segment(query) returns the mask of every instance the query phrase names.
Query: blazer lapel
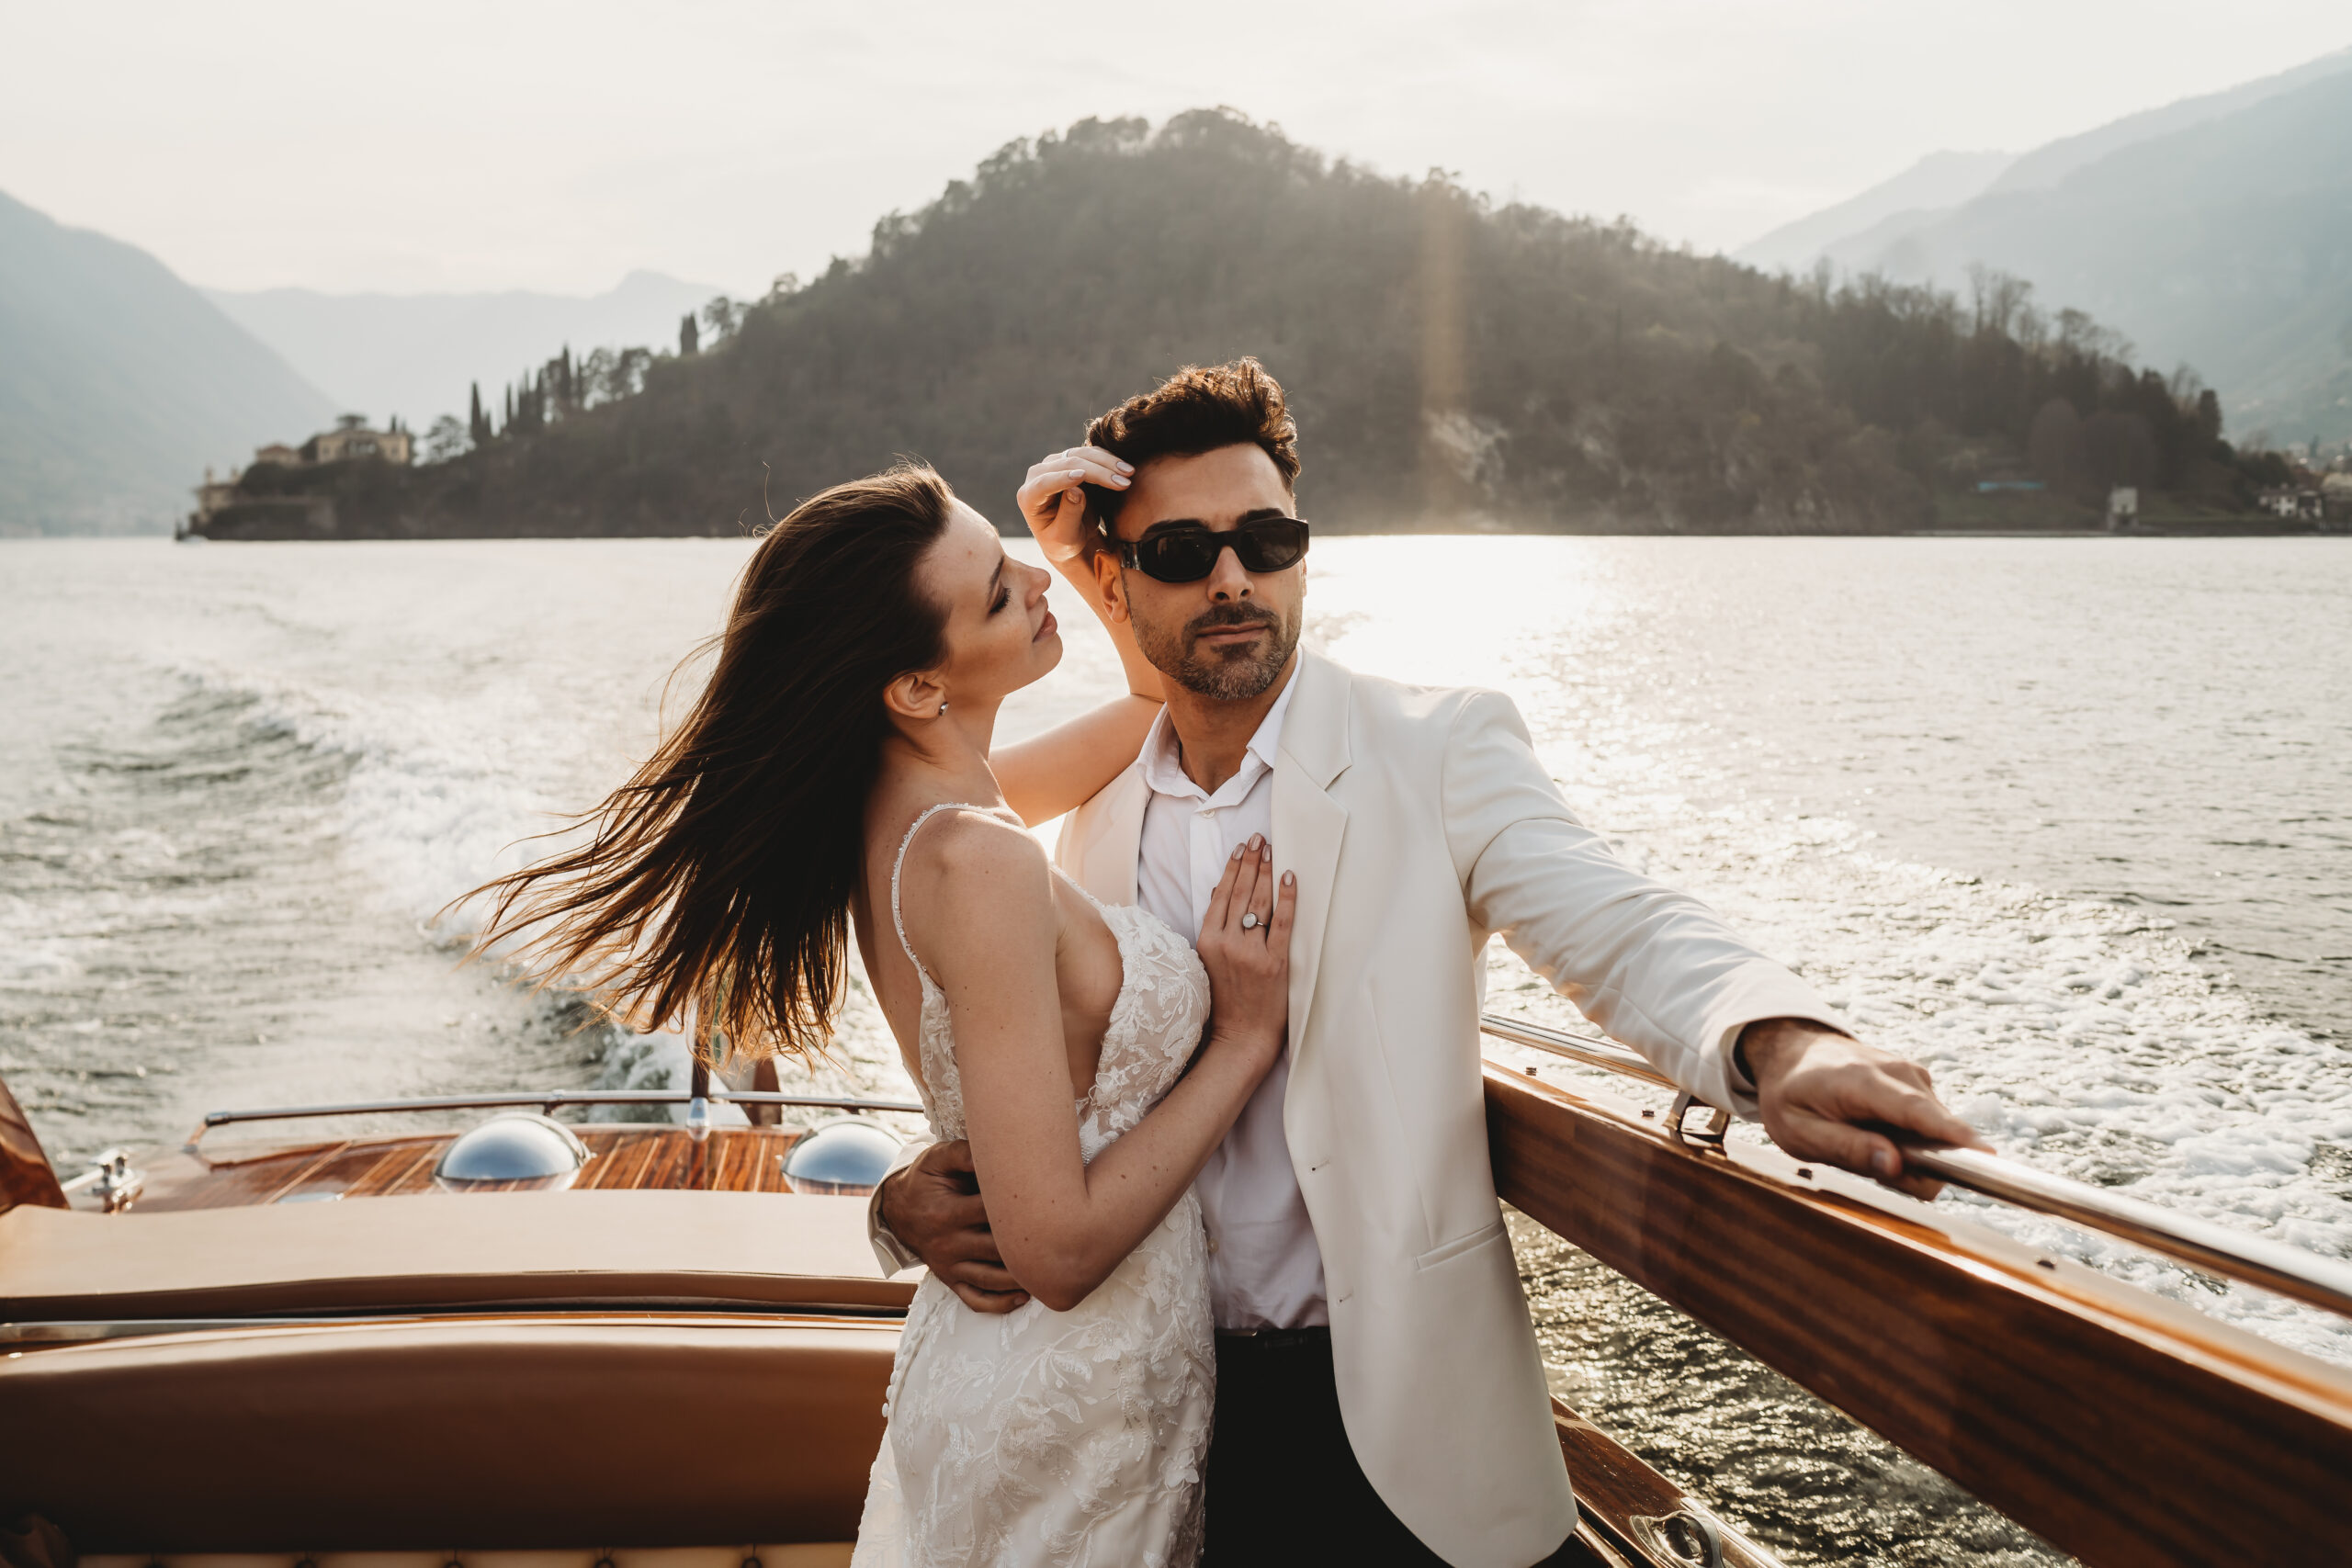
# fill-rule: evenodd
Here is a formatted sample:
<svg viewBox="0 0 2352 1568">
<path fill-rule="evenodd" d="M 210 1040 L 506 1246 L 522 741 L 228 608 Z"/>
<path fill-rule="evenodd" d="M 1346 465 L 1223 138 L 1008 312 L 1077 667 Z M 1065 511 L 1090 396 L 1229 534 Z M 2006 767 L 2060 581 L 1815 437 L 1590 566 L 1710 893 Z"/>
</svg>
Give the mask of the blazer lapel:
<svg viewBox="0 0 2352 1568">
<path fill-rule="evenodd" d="M 1344 669 L 1316 654 L 1303 651 L 1298 682 L 1284 718 L 1273 781 L 1272 837 L 1277 869 L 1295 872 L 1298 886 L 1291 953 L 1289 1038 L 1295 1064 L 1311 1017 L 1330 904 L 1348 814 L 1327 790 L 1349 764 L 1350 675 Z"/>
<path fill-rule="evenodd" d="M 1139 760 L 1121 773 L 1067 819 L 1057 843 L 1056 858 L 1062 869 L 1090 893 L 1107 905 L 1135 904 L 1141 827 L 1149 792 Z"/>
</svg>

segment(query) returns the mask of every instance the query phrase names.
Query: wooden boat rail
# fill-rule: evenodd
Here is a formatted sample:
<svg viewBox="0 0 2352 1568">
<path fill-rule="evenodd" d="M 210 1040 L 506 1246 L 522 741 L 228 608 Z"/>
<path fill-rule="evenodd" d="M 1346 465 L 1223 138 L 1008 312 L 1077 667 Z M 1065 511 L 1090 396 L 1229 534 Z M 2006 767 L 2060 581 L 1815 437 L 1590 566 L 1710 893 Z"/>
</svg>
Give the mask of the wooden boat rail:
<svg viewBox="0 0 2352 1568">
<path fill-rule="evenodd" d="M 2352 1519 L 2340 1502 L 2352 1465 L 2352 1373 L 1996 1231 L 1956 1205 L 1924 1203 L 1836 1168 L 1803 1165 L 1770 1145 L 1720 1142 L 1671 1131 L 1666 1114 L 1591 1082 L 1556 1081 L 1490 1058 L 1485 1071 L 1487 1134 L 1498 1195 L 1532 1220 L 2093 1568 L 2216 1568 L 2251 1562 L 2352 1562 Z"/>
<path fill-rule="evenodd" d="M 2352 1265 L 2149 1202 L 2115 1194 L 1984 1151 L 1905 1145 L 1905 1160 L 1939 1179 L 1988 1198 L 2122 1240 L 2199 1270 L 2236 1280 L 2352 1317 Z M 1604 1038 L 1574 1034 L 1487 1014 L 1481 1019 L 1482 1032 L 1498 1039 L 1671 1089 L 1677 1087 L 1634 1050 Z M 1690 1098 L 1684 1095 L 1668 1120 L 1668 1131 L 1684 1138 L 1720 1145 L 1721 1133 L 1686 1133 L 1681 1130 Z"/>
</svg>

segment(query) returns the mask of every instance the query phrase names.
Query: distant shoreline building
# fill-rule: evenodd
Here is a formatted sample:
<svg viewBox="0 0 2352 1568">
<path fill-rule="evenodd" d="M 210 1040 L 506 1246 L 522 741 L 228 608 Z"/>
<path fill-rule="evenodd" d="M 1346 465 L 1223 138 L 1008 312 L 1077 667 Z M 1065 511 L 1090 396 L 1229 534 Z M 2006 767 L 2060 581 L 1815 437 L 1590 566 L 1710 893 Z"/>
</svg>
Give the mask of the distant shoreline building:
<svg viewBox="0 0 2352 1568">
<path fill-rule="evenodd" d="M 300 448 L 297 455 L 300 462 L 313 465 L 372 457 L 401 466 L 412 462 L 412 436 L 394 417 L 388 431 L 368 429 L 364 415 L 347 414 L 339 417 L 334 430 L 315 434 Z M 255 461 L 284 461 L 274 455 L 287 451 L 281 445 L 258 449 Z"/>
<path fill-rule="evenodd" d="M 345 414 L 338 417 L 334 429 L 314 434 L 298 447 L 276 442 L 257 448 L 251 468 L 273 467 L 297 468 L 370 459 L 408 467 L 413 460 L 413 436 L 394 415 L 383 431 L 370 428 L 364 414 Z M 247 495 L 243 485 L 249 469 L 232 469 L 226 480 L 217 479 L 208 466 L 202 482 L 195 488 L 198 508 L 175 536 L 202 536 L 215 518 L 233 508 L 292 508 L 308 512 L 316 509 L 324 499 Z"/>
<path fill-rule="evenodd" d="M 2266 490 L 2260 493 L 2257 502 L 2261 510 L 2283 520 L 2315 522 L 2324 522 L 2326 515 L 2323 491 L 2317 487 L 2291 485 Z"/>
</svg>

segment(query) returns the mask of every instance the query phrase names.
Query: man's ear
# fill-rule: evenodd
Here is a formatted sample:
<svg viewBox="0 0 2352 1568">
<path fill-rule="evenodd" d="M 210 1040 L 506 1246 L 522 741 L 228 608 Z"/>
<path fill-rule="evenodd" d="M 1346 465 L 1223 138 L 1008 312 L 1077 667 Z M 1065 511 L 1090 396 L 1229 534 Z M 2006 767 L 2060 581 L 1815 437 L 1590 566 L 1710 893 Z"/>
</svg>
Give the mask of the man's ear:
<svg viewBox="0 0 2352 1568">
<path fill-rule="evenodd" d="M 1113 625 L 1129 620 L 1129 611 L 1125 593 L 1124 574 L 1114 547 L 1107 546 L 1094 552 L 1091 562 L 1108 616 Z"/>
<path fill-rule="evenodd" d="M 894 717 L 910 721 L 926 720 L 936 717 L 948 698 L 938 671 L 910 671 L 896 678 L 886 686 L 884 695 L 885 707 Z"/>
</svg>

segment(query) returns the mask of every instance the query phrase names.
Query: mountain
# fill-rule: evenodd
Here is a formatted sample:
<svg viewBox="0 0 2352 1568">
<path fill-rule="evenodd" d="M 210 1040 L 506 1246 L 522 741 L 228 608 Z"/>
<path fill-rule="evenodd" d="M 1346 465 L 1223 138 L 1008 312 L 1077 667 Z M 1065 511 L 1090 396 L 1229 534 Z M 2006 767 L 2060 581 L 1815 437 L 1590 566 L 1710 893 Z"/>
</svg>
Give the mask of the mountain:
<svg viewBox="0 0 2352 1568">
<path fill-rule="evenodd" d="M 2016 154 L 1999 152 L 1939 152 L 1926 156 L 1897 175 L 1847 200 L 1776 229 L 1734 254 L 1736 260 L 1768 270 L 1804 271 L 1833 244 L 1895 219 L 1914 227 L 1935 212 L 1953 208 L 1983 192 L 2017 162 Z"/>
<path fill-rule="evenodd" d="M 2079 134 L 2052 141 L 2019 157 L 1989 186 L 1992 194 L 2052 188 L 2076 171 L 2127 147 L 2161 138 L 2233 115 L 2270 99 L 2352 71 L 2352 49 L 2347 47 L 2288 71 L 2216 93 L 2192 97 L 2126 117 Z"/>
<path fill-rule="evenodd" d="M 190 508 L 189 491 L 208 464 L 230 468 L 266 440 L 300 440 L 327 423 L 335 411 L 324 394 L 146 252 L 96 233 L 64 227 L 31 208 L 0 194 L 0 533 L 164 531 Z"/>
<path fill-rule="evenodd" d="M 1929 154 L 1899 175 L 1843 202 L 1783 225 L 1735 252 L 1736 258 L 1761 267 L 1803 273 L 1822 258 L 1850 266 L 1855 257 L 1876 257 L 1908 234 L 1929 225 L 1976 196 L 2050 189 L 2074 173 L 2118 151 L 2237 113 L 2267 100 L 2352 70 L 2352 47 L 2272 76 L 2131 115 L 2018 154 L 1940 152 Z"/>
<path fill-rule="evenodd" d="M 633 271 L 605 294 L 583 298 L 518 291 L 430 295 L 329 295 L 294 288 L 249 292 L 206 290 L 209 300 L 348 408 L 379 420 L 397 412 L 411 427 L 424 431 L 439 413 L 467 414 L 469 385 L 479 382 L 489 398 L 526 368 L 538 367 L 568 344 L 582 354 L 594 347 L 674 344 L 683 314 L 697 310 L 720 290 L 645 271 Z"/>
<path fill-rule="evenodd" d="M 2192 364 L 2220 389 L 2231 427 L 2287 441 L 2352 439 L 2352 189 L 2341 150 L 2352 143 L 2352 50 L 2342 50 L 2272 77 L 2129 117 L 2020 155 L 1975 196 L 1948 208 L 1869 213 L 1865 196 L 1775 231 L 1740 255 L 1800 274 L 1825 258 L 1840 271 L 1964 290 L 1973 263 L 2029 280 L 2044 308 L 2093 313 L 2159 365 Z"/>
<path fill-rule="evenodd" d="M 2075 413 L 2037 448 L 2053 484 L 2045 525 L 2074 525 L 2110 482 L 2226 501 L 2236 481 L 2214 410 L 2107 355 L 2094 333 L 2029 343 L 1929 290 L 1797 282 L 1667 247 L 1630 228 L 1489 201 L 1442 178 L 1390 180 L 1323 156 L 1233 112 L 1202 110 L 1166 122 L 1092 120 L 1003 149 L 921 211 L 884 218 L 865 255 L 756 303 L 702 352 L 647 357 L 626 375 L 559 358 L 518 391 L 505 427 L 463 456 L 407 469 L 369 463 L 253 470 L 215 536 L 703 534 L 741 532 L 819 489 L 914 454 L 931 459 L 984 513 L 1015 525 L 1008 500 L 1036 455 L 1079 436 L 1088 417 L 1182 366 L 1256 354 L 1286 384 L 1302 429 L 1301 509 L 1328 533 L 1437 529 L 1871 533 L 1928 524 L 1939 502 L 2025 465 L 2029 434 L 2055 400 Z"/>
<path fill-rule="evenodd" d="M 2220 389 L 2232 427 L 2288 441 L 2352 439 L 2352 73 L 2350 54 L 2334 71 L 2216 118 L 2109 152 L 2041 188 L 1998 188 L 1883 247 L 1852 242 L 1831 252 L 1845 267 L 1949 287 L 1962 283 L 1971 264 L 1983 264 L 2030 280 L 2047 306 L 2083 309 L 2126 335 L 2157 365 L 2192 364 Z"/>
</svg>

